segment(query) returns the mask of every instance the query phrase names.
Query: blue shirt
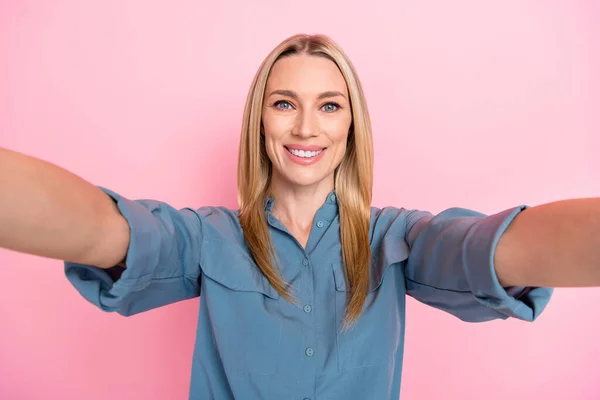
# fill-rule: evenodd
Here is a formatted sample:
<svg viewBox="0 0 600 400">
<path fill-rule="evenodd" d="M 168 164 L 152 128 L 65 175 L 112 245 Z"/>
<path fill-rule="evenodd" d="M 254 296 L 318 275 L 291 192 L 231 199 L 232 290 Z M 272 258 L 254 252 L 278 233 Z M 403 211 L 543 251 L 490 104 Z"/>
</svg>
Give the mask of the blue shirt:
<svg viewBox="0 0 600 400">
<path fill-rule="evenodd" d="M 542 311 L 551 297 L 552 288 L 503 288 L 499 283 L 493 266 L 493 253 L 500 236 L 516 215 L 527 207 L 521 206 L 490 216 L 459 208 L 449 209 L 435 216 L 427 212 L 388 207 L 382 209 L 372 208 L 370 236 L 373 261 L 370 273 L 370 289 L 363 314 L 352 330 L 340 334 L 344 312 L 346 289 L 341 254 L 338 207 L 334 191 L 317 212 L 305 250 L 271 213 L 274 201 L 270 198 L 265 205 L 271 237 L 282 267 L 282 276 L 293 284 L 300 306 L 292 305 L 279 296 L 253 262 L 244 240 L 236 211 L 218 207 L 177 210 L 164 203 L 150 200 L 131 201 L 103 188 L 114 199 L 132 229 L 125 270 L 117 267 L 108 270 L 72 263 L 65 263 L 66 276 L 83 297 L 105 311 L 113 311 L 128 316 L 179 301 L 201 296 L 198 327 L 193 359 L 189 399 L 197 400 L 218 399 L 271 400 L 377 400 L 398 399 L 402 371 L 406 295 L 454 315 L 464 321 L 477 322 L 512 317 L 532 322 Z"/>
</svg>

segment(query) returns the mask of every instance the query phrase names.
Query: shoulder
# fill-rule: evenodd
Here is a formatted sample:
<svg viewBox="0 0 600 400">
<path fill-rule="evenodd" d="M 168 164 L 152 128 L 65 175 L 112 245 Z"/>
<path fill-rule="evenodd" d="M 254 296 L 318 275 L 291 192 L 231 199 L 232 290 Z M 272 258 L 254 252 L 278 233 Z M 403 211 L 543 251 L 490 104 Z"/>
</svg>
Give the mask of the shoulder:
<svg viewBox="0 0 600 400">
<path fill-rule="evenodd" d="M 387 206 L 382 208 L 376 207 L 371 207 L 371 234 L 374 240 L 380 238 L 391 236 L 405 236 L 415 223 L 424 218 L 431 218 L 432 214 L 426 211 L 402 208 L 391 206 Z"/>
<path fill-rule="evenodd" d="M 239 220 L 239 210 L 230 209 L 222 206 L 205 206 L 195 210 L 202 223 L 202 234 L 204 240 L 211 241 L 228 242 L 232 244 L 244 244 L 244 239 L 242 229 Z"/>
</svg>

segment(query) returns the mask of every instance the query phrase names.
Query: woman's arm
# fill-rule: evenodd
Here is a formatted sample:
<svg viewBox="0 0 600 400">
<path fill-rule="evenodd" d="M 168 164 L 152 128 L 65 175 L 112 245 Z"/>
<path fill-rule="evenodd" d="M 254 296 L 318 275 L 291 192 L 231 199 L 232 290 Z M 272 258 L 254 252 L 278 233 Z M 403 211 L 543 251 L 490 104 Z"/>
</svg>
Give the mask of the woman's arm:
<svg viewBox="0 0 600 400">
<path fill-rule="evenodd" d="M 600 286 L 600 198 L 564 200 L 526 209 L 515 218 L 500 238 L 494 257 L 495 269 L 501 284 L 506 286 L 567 287 Z"/>
<path fill-rule="evenodd" d="M 130 233 L 128 223 L 118 210 L 113 200 L 100 189 L 75 175 L 57 166 L 29 156 L 0 148 L 0 247 L 35 255 L 106 268 L 119 264 L 124 260 L 130 240 Z"/>
</svg>

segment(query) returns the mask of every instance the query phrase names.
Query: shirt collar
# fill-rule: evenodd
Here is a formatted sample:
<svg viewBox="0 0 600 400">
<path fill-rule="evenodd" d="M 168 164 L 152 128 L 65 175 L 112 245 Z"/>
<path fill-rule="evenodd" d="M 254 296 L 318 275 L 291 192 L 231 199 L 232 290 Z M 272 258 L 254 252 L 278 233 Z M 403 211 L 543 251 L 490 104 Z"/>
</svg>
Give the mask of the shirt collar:
<svg viewBox="0 0 600 400">
<path fill-rule="evenodd" d="M 335 190 L 333 190 L 328 194 L 324 203 L 320 209 L 332 218 L 336 216 L 338 211 L 338 201 L 337 196 Z M 267 213 L 271 213 L 274 206 L 275 200 L 269 196 L 266 197 L 264 208 Z"/>
</svg>

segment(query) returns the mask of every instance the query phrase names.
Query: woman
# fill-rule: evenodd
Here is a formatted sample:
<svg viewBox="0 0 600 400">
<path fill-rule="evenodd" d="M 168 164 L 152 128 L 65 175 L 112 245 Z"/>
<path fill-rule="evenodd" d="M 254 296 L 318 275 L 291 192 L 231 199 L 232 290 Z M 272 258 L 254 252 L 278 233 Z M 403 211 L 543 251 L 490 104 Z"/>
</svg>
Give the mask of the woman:
<svg viewBox="0 0 600 400">
<path fill-rule="evenodd" d="M 533 322 L 549 301 L 553 286 L 600 286 L 600 246 L 596 244 L 600 222 L 600 200 L 594 199 L 564 201 L 531 208 L 520 206 L 489 216 L 463 209 L 450 209 L 438 215 L 390 207 L 382 209 L 371 208 L 373 150 L 367 105 L 356 73 L 341 49 L 326 36 L 297 35 L 281 43 L 263 62 L 251 86 L 244 115 L 239 154 L 238 179 L 239 211 L 216 207 L 177 210 L 159 201 L 130 201 L 106 189 L 100 189 L 58 167 L 3 149 L 0 154 L 0 246 L 22 252 L 65 260 L 66 276 L 83 296 L 98 307 L 127 316 L 202 295 L 189 399 L 395 399 L 399 397 L 404 335 L 405 294 L 471 322 L 513 317 Z"/>
</svg>

